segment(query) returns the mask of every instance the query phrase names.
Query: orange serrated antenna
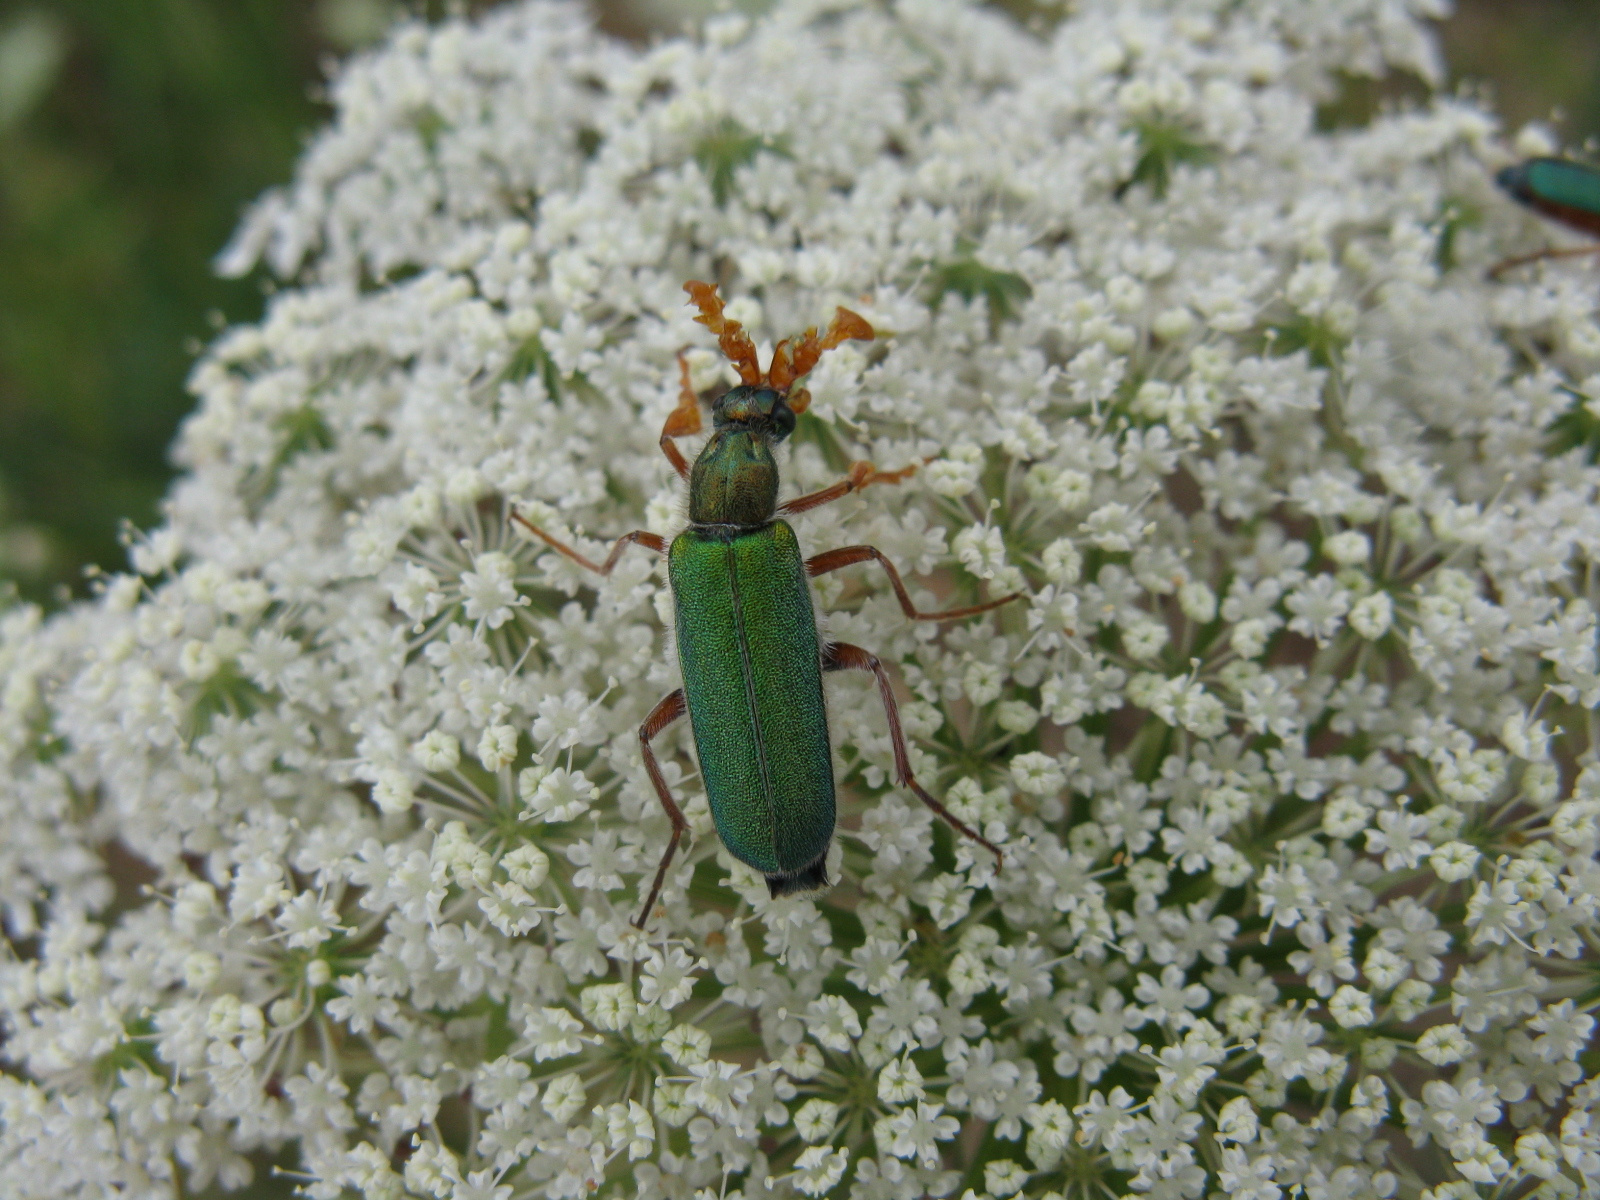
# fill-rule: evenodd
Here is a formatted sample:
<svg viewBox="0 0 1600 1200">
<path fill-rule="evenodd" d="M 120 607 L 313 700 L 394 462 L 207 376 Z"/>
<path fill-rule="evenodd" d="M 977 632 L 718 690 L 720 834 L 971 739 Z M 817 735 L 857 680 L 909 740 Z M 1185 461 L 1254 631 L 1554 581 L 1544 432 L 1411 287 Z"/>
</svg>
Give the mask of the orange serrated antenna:
<svg viewBox="0 0 1600 1200">
<path fill-rule="evenodd" d="M 815 327 L 809 328 L 799 338 L 782 340 L 774 349 L 771 367 L 766 375 L 769 384 L 779 390 L 784 390 L 811 371 L 824 353 L 851 339 L 869 341 L 874 339 L 875 333 L 871 325 L 856 312 L 839 307 L 824 336 L 819 339 Z"/>
<path fill-rule="evenodd" d="M 846 340 L 873 340 L 875 333 L 871 325 L 855 312 L 839 306 L 826 334 L 819 338 L 815 327 L 809 328 L 798 339 L 784 339 L 775 347 L 771 367 L 767 376 L 770 386 L 784 391 L 796 380 L 808 374 L 826 351 L 836 347 Z"/>
<path fill-rule="evenodd" d="M 809 373 L 824 353 L 848 340 L 874 340 L 875 333 L 870 323 L 853 311 L 839 307 L 825 334 L 819 338 L 815 327 L 808 328 L 800 337 L 781 340 L 774 348 L 770 367 L 765 373 L 761 370 L 754 345 L 740 323 L 724 316 L 724 306 L 716 285 L 690 280 L 683 287 L 702 314 L 694 319 L 718 335 L 720 348 L 737 370 L 743 383 L 750 386 L 765 384 L 786 394 L 795 382 Z M 809 393 L 799 388 L 791 398 L 791 408 L 800 413 L 810 403 Z"/>
<path fill-rule="evenodd" d="M 694 319 L 704 325 L 718 336 L 720 347 L 725 356 L 735 367 L 745 385 L 756 386 L 764 381 L 754 345 L 740 323 L 723 316 L 724 305 L 717 293 L 716 285 L 698 281 L 689 281 L 684 284 L 684 289 L 702 314 Z"/>
</svg>

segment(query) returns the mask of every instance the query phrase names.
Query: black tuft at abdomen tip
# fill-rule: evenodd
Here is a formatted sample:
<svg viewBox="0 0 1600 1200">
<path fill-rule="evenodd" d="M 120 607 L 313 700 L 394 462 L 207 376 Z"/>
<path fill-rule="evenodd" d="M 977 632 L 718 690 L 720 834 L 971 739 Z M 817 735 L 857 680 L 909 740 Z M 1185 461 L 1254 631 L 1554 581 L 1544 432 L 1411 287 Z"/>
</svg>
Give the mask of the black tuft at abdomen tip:
<svg viewBox="0 0 1600 1200">
<path fill-rule="evenodd" d="M 765 879 L 769 888 L 770 896 L 774 899 L 793 894 L 817 890 L 830 885 L 826 875 L 826 852 L 812 863 L 793 872 L 765 875 Z"/>
<path fill-rule="evenodd" d="M 1503 168 L 1496 173 L 1495 180 L 1498 186 L 1517 199 L 1525 199 L 1529 193 L 1528 171 L 1525 164 L 1515 164 Z"/>
</svg>

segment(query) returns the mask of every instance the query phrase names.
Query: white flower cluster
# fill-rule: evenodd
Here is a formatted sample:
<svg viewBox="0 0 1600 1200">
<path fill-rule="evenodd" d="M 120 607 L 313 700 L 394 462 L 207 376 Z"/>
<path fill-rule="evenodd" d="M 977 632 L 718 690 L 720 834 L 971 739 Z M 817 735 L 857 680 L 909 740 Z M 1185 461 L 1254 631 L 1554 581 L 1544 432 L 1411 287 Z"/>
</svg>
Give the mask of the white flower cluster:
<svg viewBox="0 0 1600 1200">
<path fill-rule="evenodd" d="M 169 515 L 95 601 L 60 614 L 0 613 L 0 885 L 9 949 L 0 967 L 0 1157 L 7 1196 L 170 1198 L 282 1168 L 311 1195 L 444 1200 L 987 1196 L 1343 1199 L 1600 1196 L 1600 1098 L 1593 1019 L 1600 940 L 1600 506 L 1600 289 L 1581 265 L 1537 264 L 1492 283 L 1485 268 L 1546 235 L 1491 185 L 1506 152 L 1489 115 L 1453 99 L 1331 131 L 1317 119 L 1339 73 L 1434 72 L 1424 0 L 1087 0 L 1043 33 L 956 0 L 794 1 L 643 50 L 607 42 L 568 5 L 536 2 L 400 33 L 340 75 L 334 124 L 310 146 L 293 186 L 258 205 L 223 265 L 266 264 L 282 283 L 262 324 L 223 335 L 199 364 Z M 682 722 L 655 743 L 694 830 L 645 933 L 630 926 L 669 833 L 639 756 L 639 722 L 678 681 L 663 569 L 636 550 L 603 582 L 518 532 L 513 504 L 593 556 L 621 532 L 680 526 L 682 490 L 655 443 L 677 393 L 677 350 L 707 392 L 730 377 L 680 290 L 685 279 L 717 279 L 735 317 L 767 344 L 850 305 L 881 332 L 830 354 L 807 383 L 817 399 L 782 461 L 791 495 L 837 479 L 852 458 L 924 469 L 799 519 L 809 548 L 869 542 L 921 579 L 925 608 L 1023 589 L 1026 601 L 945 627 L 906 623 L 875 568 L 819 579 L 827 630 L 894 665 L 918 775 L 1006 852 L 1002 870 L 894 786 L 887 726 L 870 680 L 829 677 L 843 815 L 826 895 L 776 900 L 718 845 Z"/>
</svg>

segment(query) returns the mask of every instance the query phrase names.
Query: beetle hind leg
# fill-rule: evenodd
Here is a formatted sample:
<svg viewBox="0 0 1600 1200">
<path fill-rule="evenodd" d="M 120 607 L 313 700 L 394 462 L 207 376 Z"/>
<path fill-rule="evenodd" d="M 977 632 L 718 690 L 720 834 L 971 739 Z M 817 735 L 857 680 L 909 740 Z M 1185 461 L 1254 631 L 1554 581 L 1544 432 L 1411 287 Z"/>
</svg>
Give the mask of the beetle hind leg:
<svg viewBox="0 0 1600 1200">
<path fill-rule="evenodd" d="M 995 856 L 997 868 L 1003 866 L 1003 854 L 999 847 L 960 819 L 916 781 L 911 770 L 909 756 L 895 698 L 887 671 L 877 656 L 858 646 L 845 643 L 831 643 L 825 649 L 823 655 L 823 671 L 860 670 L 871 672 L 875 677 L 888 721 L 897 777 L 900 784 L 913 792 L 921 802 L 959 834 L 989 850 Z"/>
<path fill-rule="evenodd" d="M 916 608 L 899 573 L 890 560 L 873 546 L 862 545 L 841 548 L 816 555 L 804 562 L 807 575 L 813 578 L 851 565 L 874 560 L 885 569 L 902 610 L 909 619 L 924 621 L 946 621 L 970 617 L 999 607 L 1020 597 L 1023 593 L 1015 592 L 1001 598 L 975 605 L 931 613 L 922 612 Z"/>
<path fill-rule="evenodd" d="M 799 893 L 818 890 L 829 886 L 826 870 L 826 850 L 816 860 L 794 872 L 765 875 L 765 879 L 772 899 Z"/>
<path fill-rule="evenodd" d="M 687 821 L 673 797 L 649 743 L 657 734 L 685 714 L 687 707 L 685 691 L 680 688 L 667 696 L 655 706 L 639 729 L 641 750 L 646 769 L 659 800 L 671 823 L 672 833 L 656 872 L 648 898 L 634 925 L 643 930 L 660 894 L 667 872 L 688 827 Z"/>
</svg>

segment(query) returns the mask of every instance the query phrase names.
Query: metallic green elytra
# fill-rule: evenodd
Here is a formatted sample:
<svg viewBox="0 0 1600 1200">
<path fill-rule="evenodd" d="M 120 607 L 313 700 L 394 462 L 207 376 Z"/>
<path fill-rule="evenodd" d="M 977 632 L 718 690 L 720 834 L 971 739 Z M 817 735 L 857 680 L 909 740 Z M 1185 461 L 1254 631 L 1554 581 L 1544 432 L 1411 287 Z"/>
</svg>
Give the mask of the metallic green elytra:
<svg viewBox="0 0 1600 1200">
<path fill-rule="evenodd" d="M 675 601 L 680 662 L 699 761 L 718 834 L 731 853 L 767 877 L 774 895 L 824 884 L 823 864 L 835 824 L 835 797 L 822 686 L 821 655 L 804 566 L 795 534 L 787 523 L 776 520 L 754 530 L 688 530 L 676 537 L 669 550 L 669 578 Z"/>
<path fill-rule="evenodd" d="M 822 674 L 838 670 L 872 671 L 888 718 L 897 779 L 957 831 L 999 856 L 1001 851 L 936 801 L 913 777 L 889 675 L 877 657 L 855 645 L 819 641 L 807 579 L 871 559 L 883 566 L 908 619 L 939 621 L 976 615 L 1017 597 L 932 614 L 917 611 L 893 565 L 872 546 L 850 546 L 805 558 L 785 516 L 807 511 L 876 482 L 897 482 L 916 468 L 881 473 L 870 462 L 856 462 L 846 480 L 779 505 L 779 473 L 772 450 L 790 434 L 811 397 L 798 382 L 828 350 L 848 339 L 872 340 L 874 330 L 858 315 L 840 307 L 828 330 L 778 342 L 765 372 L 743 327 L 726 317 L 714 285 L 692 282 L 684 286 L 743 381 L 713 401 L 713 431 L 691 468 L 674 439 L 701 431 L 699 401 L 680 353 L 680 401 L 664 424 L 659 444 L 674 469 L 689 485 L 689 526 L 671 542 L 642 530 L 621 537 L 603 564 L 595 564 L 514 512 L 512 516 L 546 544 L 591 570 L 608 575 L 627 546 L 638 543 L 667 557 L 684 686 L 657 703 L 639 730 L 642 759 L 673 830 L 637 926 L 648 918 L 687 826 L 650 746 L 655 735 L 687 712 L 715 827 L 728 852 L 763 875 L 773 897 L 827 886 L 826 858 L 837 820 Z"/>
<path fill-rule="evenodd" d="M 1515 200 L 1538 213 L 1580 231 L 1600 236 L 1600 169 L 1561 158 L 1536 157 L 1500 170 L 1496 176 L 1496 183 Z M 1565 257 L 1600 252 L 1600 245 L 1554 250 L 1546 250 L 1514 258 L 1498 264 L 1490 274 L 1497 275 L 1512 267 L 1547 258 Z"/>
</svg>

